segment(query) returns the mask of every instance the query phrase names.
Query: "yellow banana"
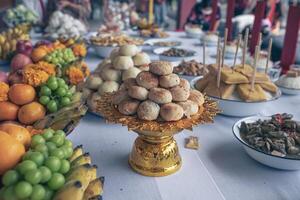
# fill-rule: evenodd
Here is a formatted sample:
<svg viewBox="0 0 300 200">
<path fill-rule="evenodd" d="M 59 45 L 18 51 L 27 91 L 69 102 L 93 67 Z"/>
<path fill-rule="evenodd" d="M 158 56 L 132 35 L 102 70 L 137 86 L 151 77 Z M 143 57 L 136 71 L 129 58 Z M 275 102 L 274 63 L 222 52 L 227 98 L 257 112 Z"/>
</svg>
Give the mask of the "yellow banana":
<svg viewBox="0 0 300 200">
<path fill-rule="evenodd" d="M 77 181 L 71 181 L 66 183 L 55 195 L 53 199 L 54 200 L 82 200 L 84 191 L 82 184 L 80 181 L 76 180 Z"/>
<path fill-rule="evenodd" d="M 74 161 L 75 159 L 83 154 L 83 150 L 82 145 L 78 145 L 80 146 L 75 147 L 72 155 L 69 159 L 70 162 Z"/>
<path fill-rule="evenodd" d="M 102 195 L 103 191 L 103 189 L 104 177 L 100 177 L 96 179 L 95 179 L 89 183 L 89 184 L 86 190 L 85 189 L 83 200 L 90 200 L 88 199 L 92 198 L 96 196 Z"/>
<path fill-rule="evenodd" d="M 78 157 L 71 162 L 71 167 L 74 168 L 84 164 L 91 164 L 92 160 L 91 162 L 91 158 L 89 154 L 90 153 L 86 153 Z"/>
<path fill-rule="evenodd" d="M 91 181 L 95 179 L 96 173 L 97 168 L 89 164 L 85 164 L 72 169 L 69 171 L 66 177 L 66 181 L 73 181 L 77 180 L 81 182 L 84 189 L 85 190 L 88 186 L 88 185 Z"/>
</svg>

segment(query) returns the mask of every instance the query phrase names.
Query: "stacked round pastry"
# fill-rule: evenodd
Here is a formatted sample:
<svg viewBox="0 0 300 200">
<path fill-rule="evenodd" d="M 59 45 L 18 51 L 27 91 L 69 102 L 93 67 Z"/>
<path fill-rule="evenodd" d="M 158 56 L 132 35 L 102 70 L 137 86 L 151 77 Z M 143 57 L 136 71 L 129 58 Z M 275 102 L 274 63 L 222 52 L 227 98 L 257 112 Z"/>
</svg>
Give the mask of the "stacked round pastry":
<svg viewBox="0 0 300 200">
<path fill-rule="evenodd" d="M 95 100 L 101 97 L 102 94 L 109 92 L 114 92 L 118 90 L 122 82 L 128 80 L 126 79 L 134 78 L 142 71 L 149 70 L 150 57 L 145 53 L 140 51 L 136 45 L 125 45 L 121 47 L 114 49 L 111 53 L 109 58 L 104 60 L 98 67 L 87 79 L 83 91 L 85 96 L 88 97 L 88 104 L 90 109 L 94 111 L 95 104 Z"/>
<path fill-rule="evenodd" d="M 125 115 L 136 115 L 140 119 L 150 121 L 154 120 L 169 121 L 177 121 L 185 117 L 189 117 L 198 113 L 199 108 L 204 102 L 204 97 L 199 91 L 190 89 L 190 85 L 188 81 L 179 77 L 179 76 L 173 73 L 173 68 L 170 62 L 156 61 L 149 65 L 149 71 L 144 71 L 139 73 L 136 78 L 131 78 L 124 81 L 120 88 L 115 94 L 112 101 L 113 104 L 117 105 L 119 112 Z"/>
</svg>

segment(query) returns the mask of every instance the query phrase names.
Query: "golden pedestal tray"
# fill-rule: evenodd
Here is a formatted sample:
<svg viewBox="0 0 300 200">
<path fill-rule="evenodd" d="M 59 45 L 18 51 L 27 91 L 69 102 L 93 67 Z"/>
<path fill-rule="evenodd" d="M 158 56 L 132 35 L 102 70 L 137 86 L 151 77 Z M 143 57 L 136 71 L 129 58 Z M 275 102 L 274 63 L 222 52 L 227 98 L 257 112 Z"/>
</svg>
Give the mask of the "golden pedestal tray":
<svg viewBox="0 0 300 200">
<path fill-rule="evenodd" d="M 113 93 L 108 93 L 103 95 L 101 99 L 97 103 L 97 112 L 106 118 L 107 122 L 120 123 L 125 126 L 128 126 L 128 129 L 134 131 L 139 135 L 134 144 L 129 159 L 129 165 L 137 172 L 146 176 L 164 176 L 169 175 L 179 170 L 182 164 L 182 163 L 177 144 L 173 136 L 181 131 L 185 129 L 191 130 L 194 125 L 212 122 L 214 117 L 220 111 L 217 107 L 217 103 L 209 98 L 205 97 L 205 102 L 196 115 L 191 116 L 191 118 L 185 118 L 174 122 L 146 121 L 138 119 L 136 116 L 126 116 L 120 113 L 116 107 L 111 102 Z"/>
</svg>

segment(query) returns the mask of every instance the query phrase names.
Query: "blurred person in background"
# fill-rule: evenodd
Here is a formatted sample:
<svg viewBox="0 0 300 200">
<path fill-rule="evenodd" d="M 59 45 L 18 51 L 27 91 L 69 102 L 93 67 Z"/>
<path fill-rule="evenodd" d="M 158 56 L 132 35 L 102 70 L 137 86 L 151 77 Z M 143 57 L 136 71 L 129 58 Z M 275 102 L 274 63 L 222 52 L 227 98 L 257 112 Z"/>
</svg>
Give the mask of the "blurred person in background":
<svg viewBox="0 0 300 200">
<path fill-rule="evenodd" d="M 160 27 L 161 27 L 166 25 L 166 18 L 167 14 L 166 1 L 164 0 L 154 0 L 154 10 L 155 20 L 155 24 L 156 24 Z"/>
<path fill-rule="evenodd" d="M 210 23 L 212 15 L 213 10 L 212 9 L 212 1 L 210 0 L 203 0 L 200 2 L 196 3 L 192 10 L 191 11 L 187 19 L 187 24 L 196 24 L 202 27 L 202 30 L 207 31 L 210 29 Z M 221 12 L 220 5 L 218 5 L 216 17 L 216 21 L 217 20 L 212 30 L 212 31 L 216 31 L 218 29 L 221 17 Z"/>
</svg>

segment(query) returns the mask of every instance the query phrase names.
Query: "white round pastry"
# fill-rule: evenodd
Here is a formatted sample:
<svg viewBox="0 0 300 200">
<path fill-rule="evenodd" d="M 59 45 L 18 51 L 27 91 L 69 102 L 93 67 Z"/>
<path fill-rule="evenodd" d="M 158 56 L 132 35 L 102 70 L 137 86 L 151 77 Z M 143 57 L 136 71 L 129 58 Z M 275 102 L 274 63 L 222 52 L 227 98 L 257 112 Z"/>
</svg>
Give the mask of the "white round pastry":
<svg viewBox="0 0 300 200">
<path fill-rule="evenodd" d="M 123 71 L 122 75 L 122 79 L 123 81 L 128 79 L 131 78 L 136 78 L 136 77 L 141 71 L 141 70 L 135 67 L 132 67 L 128 69 L 124 71 Z"/>
<path fill-rule="evenodd" d="M 152 101 L 148 100 L 147 100 L 143 102 L 139 105 L 137 112 L 138 118 L 144 120 L 150 121 L 155 120 L 158 118 L 160 110 L 160 106 L 156 103 Z"/>
<path fill-rule="evenodd" d="M 178 101 L 178 102 L 182 101 L 186 101 L 189 97 L 190 95 L 190 91 L 185 89 L 185 88 L 178 86 L 176 86 L 172 88 L 171 87 L 170 92 L 171 92 L 173 101 Z"/>
<path fill-rule="evenodd" d="M 93 91 L 92 90 L 87 88 L 83 88 L 82 91 L 82 97 L 85 99 L 87 99 L 92 95 Z"/>
<path fill-rule="evenodd" d="M 180 105 L 182 107 L 184 111 L 184 115 L 189 118 L 189 117 L 198 113 L 199 108 L 198 104 L 190 100 L 186 100 L 188 101 L 180 102 L 177 104 Z"/>
<path fill-rule="evenodd" d="M 97 75 L 91 75 L 87 78 L 86 83 L 87 88 L 94 90 L 97 90 L 100 85 L 102 84 L 103 80 Z"/>
<path fill-rule="evenodd" d="M 156 76 L 150 72 L 142 71 L 144 72 L 139 73 L 136 78 L 136 80 L 137 84 L 147 89 L 150 89 L 158 86 L 159 82 L 157 76 Z"/>
<path fill-rule="evenodd" d="M 149 70 L 153 73 L 159 75 L 168 75 L 172 73 L 173 71 L 173 67 L 170 62 L 164 61 L 155 61 L 151 63 L 150 66 Z"/>
<path fill-rule="evenodd" d="M 102 95 L 105 93 L 109 93 L 117 91 L 119 87 L 119 84 L 117 82 L 113 81 L 107 81 L 103 82 L 99 87 L 98 92 L 101 96 Z"/>
<path fill-rule="evenodd" d="M 168 75 L 160 76 L 159 79 L 159 85 L 164 88 L 169 88 L 174 87 L 180 84 L 180 79 L 178 75 L 174 74 L 170 74 Z"/>
<path fill-rule="evenodd" d="M 198 104 L 198 106 L 204 105 L 203 104 L 205 100 L 203 95 L 200 91 L 193 89 L 192 90 L 191 88 L 190 93 L 188 100 L 190 100 Z"/>
<path fill-rule="evenodd" d="M 116 81 L 116 82 L 120 81 L 121 77 L 121 72 L 112 68 L 106 68 L 102 70 L 100 74 L 102 79 L 106 81 Z"/>
<path fill-rule="evenodd" d="M 286 75 L 282 75 L 276 82 L 277 85 L 280 86 L 291 89 L 299 89 L 300 91 L 300 76 L 296 77 L 287 77 Z"/>
<path fill-rule="evenodd" d="M 126 70 L 132 67 L 134 67 L 134 64 L 132 58 L 128 56 L 117 56 L 113 61 L 113 66 L 115 69 L 122 70 Z"/>
<path fill-rule="evenodd" d="M 109 57 L 112 61 L 113 60 L 118 56 L 119 56 L 119 48 L 116 48 L 112 50 Z"/>
<path fill-rule="evenodd" d="M 151 88 L 148 95 L 148 98 L 156 103 L 160 104 L 164 104 L 172 102 L 172 95 L 170 91 L 162 88 Z"/>
<path fill-rule="evenodd" d="M 137 67 L 142 71 L 149 71 L 149 65 L 142 65 L 140 66 Z"/>
<path fill-rule="evenodd" d="M 128 89 L 128 95 L 133 98 L 135 99 L 142 100 L 146 100 L 148 96 L 148 90 L 142 87 L 138 86 L 130 86 Z"/>
<path fill-rule="evenodd" d="M 186 90 L 190 90 L 190 85 L 189 81 L 188 81 L 185 79 L 180 78 L 180 81 L 179 86 L 186 89 Z"/>
<path fill-rule="evenodd" d="M 130 99 L 130 98 L 127 91 L 126 90 L 122 90 L 120 89 L 113 95 L 112 102 L 115 106 L 116 105 L 120 104 L 122 101 Z"/>
<path fill-rule="evenodd" d="M 160 116 L 166 121 L 176 121 L 180 120 L 183 116 L 184 115 L 184 111 L 182 107 L 181 106 L 174 103 L 168 103 L 163 105 L 162 104 L 160 111 Z"/>
<path fill-rule="evenodd" d="M 139 52 L 141 53 L 138 53 L 133 57 L 134 65 L 137 66 L 147 65 L 150 64 L 151 61 L 149 55 L 143 52 Z"/>
<path fill-rule="evenodd" d="M 128 44 L 128 45 L 121 46 L 119 50 L 119 54 L 123 56 L 131 56 L 131 57 L 136 55 L 139 51 L 138 47 L 135 45 Z"/>
<path fill-rule="evenodd" d="M 139 105 L 140 103 L 139 101 L 130 99 L 129 100 L 125 100 L 121 102 L 118 106 L 118 108 L 119 112 L 125 115 L 132 115 L 136 113 Z"/>
</svg>

